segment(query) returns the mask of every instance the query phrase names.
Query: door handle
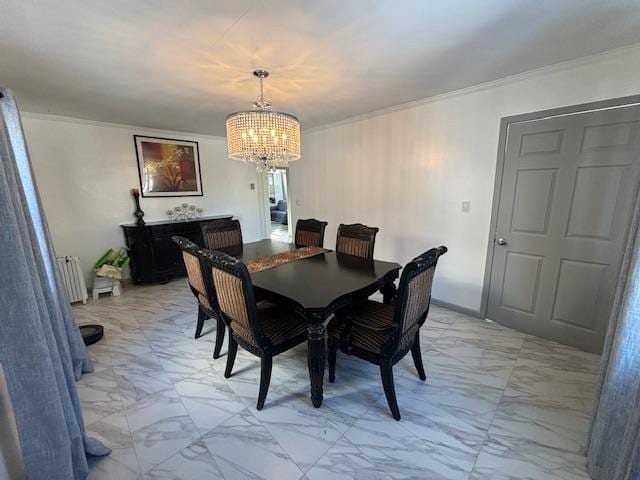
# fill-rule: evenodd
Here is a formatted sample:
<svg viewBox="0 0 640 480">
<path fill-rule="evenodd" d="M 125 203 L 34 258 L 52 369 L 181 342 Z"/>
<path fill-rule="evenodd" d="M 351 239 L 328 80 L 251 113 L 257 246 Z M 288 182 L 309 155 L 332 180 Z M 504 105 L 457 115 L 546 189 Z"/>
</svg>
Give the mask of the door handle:
<svg viewBox="0 0 640 480">
<path fill-rule="evenodd" d="M 497 240 L 497 244 L 502 246 L 507 244 L 507 242 L 504 238 L 500 237 Z"/>
</svg>

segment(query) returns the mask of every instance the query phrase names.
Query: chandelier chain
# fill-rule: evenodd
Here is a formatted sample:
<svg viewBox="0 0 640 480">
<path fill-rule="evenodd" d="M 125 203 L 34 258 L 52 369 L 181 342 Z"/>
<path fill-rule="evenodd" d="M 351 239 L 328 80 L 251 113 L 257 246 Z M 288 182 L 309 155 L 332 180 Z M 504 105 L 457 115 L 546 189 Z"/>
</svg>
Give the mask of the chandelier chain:
<svg viewBox="0 0 640 480">
<path fill-rule="evenodd" d="M 263 103 L 264 103 L 264 99 L 263 82 L 263 78 L 261 77 L 259 77 L 260 87 L 260 102 Z"/>
</svg>

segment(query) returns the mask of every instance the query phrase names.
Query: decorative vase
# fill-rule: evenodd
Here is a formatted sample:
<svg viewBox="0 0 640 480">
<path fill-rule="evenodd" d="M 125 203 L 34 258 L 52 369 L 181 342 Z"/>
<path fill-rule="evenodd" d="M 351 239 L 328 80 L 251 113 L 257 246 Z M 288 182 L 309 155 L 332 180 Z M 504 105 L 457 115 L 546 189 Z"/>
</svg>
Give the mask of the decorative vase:
<svg viewBox="0 0 640 480">
<path fill-rule="evenodd" d="M 145 226 L 145 221 L 143 220 L 144 214 L 140 207 L 139 199 L 140 195 L 138 188 L 132 188 L 131 193 L 134 199 L 136 208 L 134 215 L 137 219 L 136 221 L 136 225 L 141 226 Z"/>
</svg>

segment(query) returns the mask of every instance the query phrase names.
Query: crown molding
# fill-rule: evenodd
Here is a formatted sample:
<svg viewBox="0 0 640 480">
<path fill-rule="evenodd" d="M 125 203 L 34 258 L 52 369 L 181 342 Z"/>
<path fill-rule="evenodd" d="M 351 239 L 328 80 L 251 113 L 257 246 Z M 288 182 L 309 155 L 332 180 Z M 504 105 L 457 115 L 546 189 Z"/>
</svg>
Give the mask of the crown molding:
<svg viewBox="0 0 640 480">
<path fill-rule="evenodd" d="M 208 139 L 220 141 L 226 141 L 226 137 L 193 133 L 191 132 L 157 129 L 132 125 L 92 120 L 60 115 L 34 112 L 22 111 L 20 116 L 23 118 L 49 121 L 101 127 L 128 130 L 138 133 L 143 133 L 159 135 L 185 137 L 193 139 Z"/>
<path fill-rule="evenodd" d="M 456 97 L 464 96 L 502 86 L 523 81 L 535 79 L 549 74 L 567 70 L 592 63 L 597 60 L 604 61 L 610 58 L 616 58 L 634 54 L 640 54 L 640 43 L 629 45 L 587 56 L 569 60 L 523 72 L 487 82 L 440 94 L 368 112 L 337 121 L 302 130 L 302 134 L 308 134 L 354 123 L 398 111 L 410 109 Z"/>
</svg>

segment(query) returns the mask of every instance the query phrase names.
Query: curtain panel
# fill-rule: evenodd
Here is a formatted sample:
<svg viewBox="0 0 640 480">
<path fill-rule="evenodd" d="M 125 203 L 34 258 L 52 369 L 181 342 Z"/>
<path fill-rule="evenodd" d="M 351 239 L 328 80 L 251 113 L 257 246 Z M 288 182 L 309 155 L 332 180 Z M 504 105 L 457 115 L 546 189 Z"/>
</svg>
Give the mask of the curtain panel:
<svg viewBox="0 0 640 480">
<path fill-rule="evenodd" d="M 640 229 L 640 196 L 636 201 L 634 217 L 630 228 L 629 239 L 624 258 L 603 352 L 599 382 L 587 449 L 589 472 L 594 480 L 640 480 Z"/>
<path fill-rule="evenodd" d="M 21 447 L 30 480 L 49 479 L 84 479 L 88 472 L 86 454 L 105 455 L 110 451 L 98 441 L 86 437 L 80 404 L 74 382 L 84 373 L 92 371 L 92 364 L 78 329 L 57 269 L 49 232 L 33 175 L 17 107 L 11 92 L 0 87 L 0 266 L 0 360 L 4 368 L 8 390 L 13 404 Z"/>
</svg>

